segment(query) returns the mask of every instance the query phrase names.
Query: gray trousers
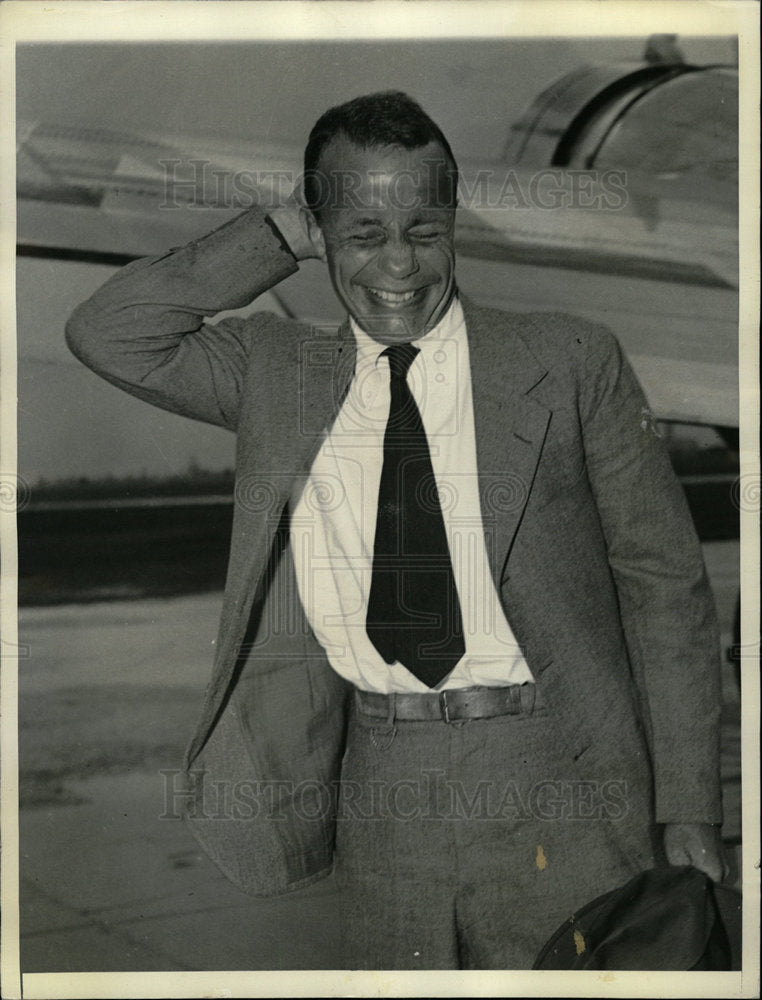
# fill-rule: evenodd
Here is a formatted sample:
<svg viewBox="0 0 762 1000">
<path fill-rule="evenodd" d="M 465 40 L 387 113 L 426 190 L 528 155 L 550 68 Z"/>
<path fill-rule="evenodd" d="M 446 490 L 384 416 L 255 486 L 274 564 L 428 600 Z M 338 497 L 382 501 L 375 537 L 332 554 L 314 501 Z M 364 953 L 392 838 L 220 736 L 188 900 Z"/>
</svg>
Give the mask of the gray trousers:
<svg viewBox="0 0 762 1000">
<path fill-rule="evenodd" d="M 543 943 L 574 910 L 594 897 L 626 882 L 637 870 L 620 850 L 611 825 L 627 821 L 626 787 L 613 781 L 603 788 L 581 780 L 572 762 L 555 751 L 558 743 L 548 710 L 539 704 L 518 714 L 465 722 L 380 720 L 352 709 L 338 807 L 336 869 L 341 890 L 344 967 L 354 969 L 529 969 Z"/>
</svg>

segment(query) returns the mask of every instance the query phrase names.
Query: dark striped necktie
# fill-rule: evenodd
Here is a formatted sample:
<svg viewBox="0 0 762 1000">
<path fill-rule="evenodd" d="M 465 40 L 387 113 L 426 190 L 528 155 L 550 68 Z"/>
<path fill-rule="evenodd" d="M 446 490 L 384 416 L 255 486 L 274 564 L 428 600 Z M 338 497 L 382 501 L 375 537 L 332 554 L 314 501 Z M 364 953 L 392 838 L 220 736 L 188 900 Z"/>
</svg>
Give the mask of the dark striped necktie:
<svg viewBox="0 0 762 1000">
<path fill-rule="evenodd" d="M 390 347 L 381 354 L 389 360 L 391 397 L 389 414 L 384 440 L 382 473 L 380 482 L 371 585 L 365 627 L 373 644 L 387 664 L 398 661 L 431 688 L 448 675 L 465 651 L 461 611 L 430 453 L 420 412 L 407 384 L 407 373 L 419 350 L 410 343 Z"/>
</svg>

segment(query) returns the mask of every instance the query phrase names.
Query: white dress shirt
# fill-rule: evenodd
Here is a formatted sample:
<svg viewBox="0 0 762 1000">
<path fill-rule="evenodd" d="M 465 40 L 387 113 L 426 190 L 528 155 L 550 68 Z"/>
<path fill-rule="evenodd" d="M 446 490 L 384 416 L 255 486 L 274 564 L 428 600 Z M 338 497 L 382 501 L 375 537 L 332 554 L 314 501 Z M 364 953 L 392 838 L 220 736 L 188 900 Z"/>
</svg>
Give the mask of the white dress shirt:
<svg viewBox="0 0 762 1000">
<path fill-rule="evenodd" d="M 384 347 L 351 322 L 358 349 L 355 372 L 346 398 L 313 463 L 304 488 L 291 516 L 290 539 L 300 597 L 309 622 L 333 669 L 361 689 L 383 693 L 428 691 L 428 687 L 399 662 L 387 665 L 368 637 L 365 626 L 372 570 L 378 494 L 383 460 L 383 442 L 390 404 L 390 375 Z M 503 612 L 489 568 L 479 498 L 471 378 L 465 320 L 457 297 L 436 327 L 415 343 L 420 350 L 408 373 L 408 384 L 420 411 L 429 444 L 462 613 L 466 653 L 436 690 L 478 685 L 498 686 L 534 680 Z"/>
</svg>

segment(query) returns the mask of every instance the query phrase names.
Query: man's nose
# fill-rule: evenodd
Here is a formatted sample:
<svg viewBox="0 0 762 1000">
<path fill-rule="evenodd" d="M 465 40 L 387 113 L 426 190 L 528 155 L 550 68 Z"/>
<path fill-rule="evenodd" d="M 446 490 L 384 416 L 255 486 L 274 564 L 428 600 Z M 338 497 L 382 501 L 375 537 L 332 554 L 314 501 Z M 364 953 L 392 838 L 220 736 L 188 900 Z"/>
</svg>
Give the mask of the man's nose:
<svg viewBox="0 0 762 1000">
<path fill-rule="evenodd" d="M 418 271 L 418 263 L 412 246 L 404 240 L 389 240 L 384 246 L 379 263 L 382 270 L 387 274 L 397 279 L 402 279 Z"/>
</svg>

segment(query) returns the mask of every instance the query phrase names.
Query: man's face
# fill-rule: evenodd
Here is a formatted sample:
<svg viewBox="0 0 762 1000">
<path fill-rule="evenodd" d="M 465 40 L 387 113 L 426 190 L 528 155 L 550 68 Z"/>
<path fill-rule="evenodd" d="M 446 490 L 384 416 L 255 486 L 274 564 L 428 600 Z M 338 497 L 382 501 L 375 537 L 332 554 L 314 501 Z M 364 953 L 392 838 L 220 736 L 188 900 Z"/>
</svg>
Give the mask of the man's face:
<svg viewBox="0 0 762 1000">
<path fill-rule="evenodd" d="M 455 291 L 453 234 L 455 212 L 445 154 L 436 142 L 413 150 L 390 146 L 362 149 L 341 136 L 331 141 L 320 156 L 319 169 L 328 182 L 327 199 L 311 229 L 312 242 L 323 252 L 336 293 L 352 317 L 375 340 L 387 346 L 419 339 L 439 321 L 451 302 Z"/>
</svg>

